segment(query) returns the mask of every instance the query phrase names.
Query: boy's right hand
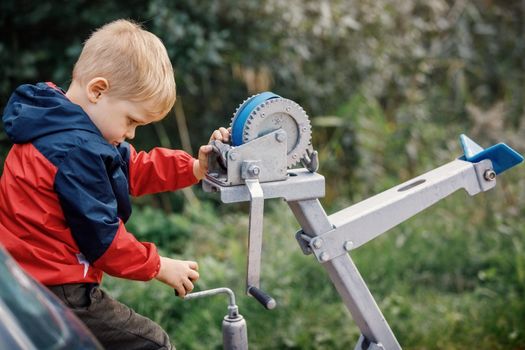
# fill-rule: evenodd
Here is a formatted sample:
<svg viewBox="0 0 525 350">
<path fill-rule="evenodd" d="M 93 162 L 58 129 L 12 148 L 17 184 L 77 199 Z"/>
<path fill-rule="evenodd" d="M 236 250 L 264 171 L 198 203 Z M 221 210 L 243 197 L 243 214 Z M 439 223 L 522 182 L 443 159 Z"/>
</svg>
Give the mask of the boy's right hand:
<svg viewBox="0 0 525 350">
<path fill-rule="evenodd" d="M 193 283 L 199 279 L 198 264 L 193 261 L 176 260 L 160 256 L 160 268 L 159 272 L 155 278 L 160 281 L 170 286 L 176 290 L 179 297 L 183 298 L 188 293 L 192 291 L 194 287 Z"/>
</svg>

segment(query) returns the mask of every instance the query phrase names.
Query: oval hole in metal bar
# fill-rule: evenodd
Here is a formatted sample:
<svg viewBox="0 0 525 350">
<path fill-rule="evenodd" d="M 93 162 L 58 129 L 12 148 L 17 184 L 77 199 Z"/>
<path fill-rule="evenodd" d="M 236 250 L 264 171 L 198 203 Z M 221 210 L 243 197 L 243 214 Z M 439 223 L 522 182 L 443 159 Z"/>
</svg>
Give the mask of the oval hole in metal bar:
<svg viewBox="0 0 525 350">
<path fill-rule="evenodd" d="M 407 185 L 403 187 L 398 189 L 398 192 L 400 192 L 408 190 L 417 186 L 425 182 L 427 180 L 423 179 L 419 179 L 421 180 L 414 181 L 414 182 Z"/>
</svg>

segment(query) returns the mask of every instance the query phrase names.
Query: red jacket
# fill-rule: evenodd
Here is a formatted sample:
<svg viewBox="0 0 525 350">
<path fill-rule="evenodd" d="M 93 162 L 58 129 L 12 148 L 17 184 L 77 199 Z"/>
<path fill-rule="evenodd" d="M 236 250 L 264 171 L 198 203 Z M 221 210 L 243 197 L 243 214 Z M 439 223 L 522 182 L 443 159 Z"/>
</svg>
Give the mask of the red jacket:
<svg viewBox="0 0 525 350">
<path fill-rule="evenodd" d="M 100 283 L 103 272 L 119 277 L 137 280 L 150 280 L 158 274 L 160 259 L 154 244 L 138 241 L 124 226 L 131 213 L 130 194 L 134 196 L 165 191 L 172 191 L 197 183 L 193 173 L 194 158 L 182 151 L 156 148 L 149 152 L 137 152 L 129 143 L 123 143 L 117 147 L 107 143 L 99 131 L 82 109 L 69 101 L 62 91 L 50 84 L 40 83 L 36 85 L 23 85 L 13 93 L 4 112 L 3 118 L 5 131 L 15 144 L 6 158 L 0 184 L 0 241 L 24 269 L 40 282 L 47 285 L 94 282 Z"/>
</svg>

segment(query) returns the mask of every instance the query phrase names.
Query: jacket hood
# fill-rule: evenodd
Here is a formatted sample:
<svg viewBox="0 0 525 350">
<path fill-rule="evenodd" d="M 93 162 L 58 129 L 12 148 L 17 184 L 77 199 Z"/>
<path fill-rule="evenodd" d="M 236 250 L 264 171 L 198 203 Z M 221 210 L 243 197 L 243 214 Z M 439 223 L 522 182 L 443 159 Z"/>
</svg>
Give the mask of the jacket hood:
<svg viewBox="0 0 525 350">
<path fill-rule="evenodd" d="M 35 85 L 23 85 L 17 88 L 11 96 L 4 111 L 3 117 L 4 129 L 11 140 L 15 143 L 27 143 L 43 136 L 69 130 L 84 130 L 101 135 L 99 131 L 87 115 L 79 105 L 73 103 L 65 96 L 64 92 L 51 83 L 39 83 Z"/>
</svg>

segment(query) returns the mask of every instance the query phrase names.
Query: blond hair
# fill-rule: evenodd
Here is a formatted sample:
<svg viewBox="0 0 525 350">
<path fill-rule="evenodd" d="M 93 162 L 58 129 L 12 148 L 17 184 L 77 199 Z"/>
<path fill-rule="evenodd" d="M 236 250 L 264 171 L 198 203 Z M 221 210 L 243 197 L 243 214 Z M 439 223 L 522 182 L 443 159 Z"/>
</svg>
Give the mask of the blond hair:
<svg viewBox="0 0 525 350">
<path fill-rule="evenodd" d="M 173 68 L 169 59 L 166 49 L 160 39 L 153 34 L 143 29 L 139 24 L 126 20 L 117 20 L 103 26 L 95 31 L 85 43 L 79 58 L 74 67 L 73 74 L 73 79 L 84 85 L 96 77 L 105 77 L 109 83 L 108 95 L 139 102 L 148 101 L 152 107 L 151 114 L 158 117 L 164 117 L 174 105 L 176 97 L 176 89 Z"/>
</svg>

